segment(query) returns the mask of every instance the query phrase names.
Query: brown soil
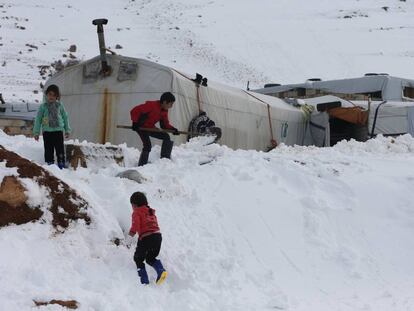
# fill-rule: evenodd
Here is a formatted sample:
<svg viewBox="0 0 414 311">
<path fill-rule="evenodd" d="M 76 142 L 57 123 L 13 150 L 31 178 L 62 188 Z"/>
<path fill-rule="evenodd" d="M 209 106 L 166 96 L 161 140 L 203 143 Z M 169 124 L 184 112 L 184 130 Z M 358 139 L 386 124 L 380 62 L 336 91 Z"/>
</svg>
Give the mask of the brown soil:
<svg viewBox="0 0 414 311">
<path fill-rule="evenodd" d="M 37 306 L 41 306 L 53 304 L 57 304 L 63 307 L 65 307 L 69 309 L 77 309 L 78 307 L 78 302 L 75 300 L 70 300 L 66 301 L 60 300 L 56 300 L 55 301 L 54 299 L 48 302 L 46 302 L 38 301 L 34 300 L 35 305 Z"/>
<path fill-rule="evenodd" d="M 38 220 L 44 213 L 38 208 L 34 208 L 36 209 L 31 208 L 25 204 L 17 207 L 13 207 L 6 202 L 0 201 L 0 228 L 8 225 L 11 223 L 18 224 L 16 225 L 24 224 L 29 222 Z"/>
<path fill-rule="evenodd" d="M 6 202 L 12 206 L 17 207 L 25 203 L 27 199 L 25 193 L 25 189 L 17 179 L 15 176 L 6 176 L 3 180 L 0 186 L 0 201 Z"/>
<path fill-rule="evenodd" d="M 52 202 L 49 208 L 53 215 L 52 223 L 55 228 L 59 226 L 65 228 L 67 228 L 71 220 L 83 219 L 88 224 L 90 224 L 90 218 L 85 211 L 88 206 L 87 202 L 82 198 L 71 188 L 67 184 L 60 180 L 38 165 L 28 160 L 21 157 L 15 153 L 7 150 L 0 145 L 0 162 L 6 161 L 6 167 L 16 167 L 20 178 L 30 178 L 34 180 L 40 185 L 44 186 L 49 190 Z M 38 209 L 35 219 L 27 220 L 26 213 L 28 209 L 36 211 L 36 209 L 29 208 L 25 203 L 13 208 L 9 202 L 4 204 L 1 201 L 0 218 L 0 227 L 10 223 L 20 224 L 40 218 L 42 212 Z M 2 221 L 8 217 L 8 221 Z"/>
</svg>

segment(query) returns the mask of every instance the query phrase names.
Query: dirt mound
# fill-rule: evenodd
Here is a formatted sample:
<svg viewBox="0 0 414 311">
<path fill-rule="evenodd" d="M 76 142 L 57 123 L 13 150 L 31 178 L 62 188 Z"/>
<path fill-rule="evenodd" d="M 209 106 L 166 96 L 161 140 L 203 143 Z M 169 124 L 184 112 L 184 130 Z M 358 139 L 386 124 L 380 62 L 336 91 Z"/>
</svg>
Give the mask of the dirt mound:
<svg viewBox="0 0 414 311">
<path fill-rule="evenodd" d="M 29 207 L 26 202 L 27 198 L 25 192 L 26 190 L 18 178 L 30 178 L 38 184 L 45 187 L 49 193 L 51 203 L 48 208 L 53 216 L 52 224 L 56 228 L 67 228 L 71 220 L 83 219 L 89 225 L 91 220 L 85 211 L 89 204 L 82 198 L 71 188 L 67 184 L 60 180 L 38 165 L 28 160 L 21 157 L 15 153 L 7 150 L 0 145 L 0 162 L 6 162 L 6 167 L 10 168 L 15 167 L 19 176 L 6 176 L 3 180 L 0 187 L 0 227 L 5 226 L 11 223 L 17 224 L 21 224 L 40 219 L 43 213 L 40 207 Z"/>
<path fill-rule="evenodd" d="M 0 211 L 0 227 L 4 226 L 10 223 L 23 224 L 31 221 L 38 220 L 44 213 L 38 208 L 30 208 L 26 203 L 27 198 L 24 192 L 26 190 L 15 176 L 6 176 L 3 180 L 0 186 L 0 202 L 1 206 Z"/>
<path fill-rule="evenodd" d="M 35 305 L 38 306 L 46 306 L 52 304 L 56 304 L 69 309 L 77 309 L 78 307 L 78 302 L 75 300 L 67 300 L 69 301 L 57 300 L 53 299 L 52 301 L 46 302 L 38 301 L 34 300 Z"/>
</svg>

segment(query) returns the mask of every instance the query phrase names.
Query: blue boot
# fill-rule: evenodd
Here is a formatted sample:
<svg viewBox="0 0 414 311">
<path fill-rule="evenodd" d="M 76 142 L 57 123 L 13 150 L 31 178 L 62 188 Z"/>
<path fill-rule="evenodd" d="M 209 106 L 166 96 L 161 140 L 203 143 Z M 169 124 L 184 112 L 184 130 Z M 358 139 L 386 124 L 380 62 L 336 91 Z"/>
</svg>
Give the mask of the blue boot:
<svg viewBox="0 0 414 311">
<path fill-rule="evenodd" d="M 152 265 L 152 266 L 155 270 L 157 274 L 156 284 L 162 284 L 167 276 L 167 272 L 164 268 L 160 260 L 157 259 Z"/>
<path fill-rule="evenodd" d="M 141 284 L 149 284 L 149 281 L 147 272 L 145 268 L 146 267 L 139 269 L 138 270 L 138 274 L 140 278 Z"/>
<path fill-rule="evenodd" d="M 65 168 L 65 163 L 63 162 L 58 162 L 58 166 L 60 170 L 61 169 Z"/>
</svg>

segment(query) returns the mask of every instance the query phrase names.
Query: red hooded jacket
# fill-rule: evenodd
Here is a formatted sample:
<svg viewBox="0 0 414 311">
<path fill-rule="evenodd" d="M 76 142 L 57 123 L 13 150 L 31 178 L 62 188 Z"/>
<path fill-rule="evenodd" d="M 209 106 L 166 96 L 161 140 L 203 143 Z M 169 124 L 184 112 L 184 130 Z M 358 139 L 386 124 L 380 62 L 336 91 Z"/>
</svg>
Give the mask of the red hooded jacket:
<svg viewBox="0 0 414 311">
<path fill-rule="evenodd" d="M 139 127 L 150 128 L 155 128 L 155 124 L 160 121 L 160 127 L 166 129 L 175 129 L 169 122 L 168 115 L 168 111 L 161 108 L 161 104 L 159 100 L 156 101 L 147 101 L 143 104 L 134 107 L 130 112 L 132 122 L 136 122 L 140 123 Z"/>
<path fill-rule="evenodd" d="M 146 205 L 141 205 L 143 206 L 133 208 L 132 219 L 132 224 L 130 230 L 130 235 L 133 236 L 137 232 L 140 240 L 144 237 L 154 233 L 159 233 L 160 231 L 158 224 L 157 218 L 155 214 L 155 210 Z"/>
</svg>

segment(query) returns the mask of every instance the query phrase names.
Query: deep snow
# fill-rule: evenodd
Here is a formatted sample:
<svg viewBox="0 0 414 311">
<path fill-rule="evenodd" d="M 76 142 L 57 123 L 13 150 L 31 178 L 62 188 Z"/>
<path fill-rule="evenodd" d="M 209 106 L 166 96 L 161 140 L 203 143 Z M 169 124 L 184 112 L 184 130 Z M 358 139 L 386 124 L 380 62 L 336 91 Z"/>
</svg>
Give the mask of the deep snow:
<svg viewBox="0 0 414 311">
<path fill-rule="evenodd" d="M 44 167 L 73 187 L 91 204 L 89 211 L 93 224 L 73 223 L 65 234 L 57 234 L 48 222 L 0 228 L 0 310 L 35 310 L 33 300 L 74 299 L 80 302 L 80 310 L 292 310 L 297 311 L 414 310 L 414 199 L 414 138 L 405 136 L 394 140 L 381 137 L 366 143 L 346 142 L 332 148 L 294 147 L 281 146 L 269 153 L 233 150 L 217 145 L 202 147 L 197 141 L 174 148 L 172 161 L 158 159 L 160 147 L 154 147 L 150 165 L 137 169 L 147 180 L 141 184 L 114 176 L 125 169 L 113 164 L 108 167 L 60 171 L 55 167 Z M 124 55 L 149 59 L 189 73 L 199 72 L 210 79 L 243 88 L 250 79 L 252 89 L 268 82 L 292 83 L 315 77 L 330 79 L 360 76 L 367 72 L 380 72 L 410 78 L 413 71 L 414 43 L 412 39 L 414 24 L 413 1 L 381 0 L 328 0 L 319 1 L 281 0 L 239 1 L 163 0 L 99 0 L 79 1 L 12 0 L 0 2 L 0 91 L 7 101 L 41 101 L 39 66 L 64 59 L 70 44 L 77 44 L 76 58 L 85 59 L 98 55 L 96 31 L 90 20 L 106 16 L 110 22 L 105 28 L 107 45 Z M 170 273 L 167 282 L 160 287 L 139 285 L 132 257 L 134 249 L 114 245 L 110 240 L 123 237 L 130 224 L 129 195 L 136 190 L 145 191 L 157 212 L 164 240 L 160 257 Z M 20 136 L 11 138 L 0 131 L 0 144 L 44 166 L 42 143 Z M 34 182 L 26 181 L 31 205 L 46 203 L 48 198 Z M 138 150 L 123 145 L 128 168 L 134 168 L 139 154 Z M 17 171 L 0 166 L 0 179 Z M 56 306 L 47 306 L 39 310 L 63 310 Z"/>
<path fill-rule="evenodd" d="M 75 299 L 80 302 L 80 310 L 296 310 L 414 310 L 414 240 L 414 195 L 412 191 L 414 184 L 414 139 L 407 135 L 395 140 L 381 137 L 366 143 L 343 142 L 332 148 L 296 147 L 281 146 L 269 153 L 235 150 L 216 145 L 204 146 L 196 141 L 174 148 L 172 161 L 158 159 L 160 147 L 155 147 L 151 157 L 152 164 L 136 169 L 148 180 L 142 184 L 114 176 L 125 168 L 115 165 L 102 169 L 60 170 L 56 167 L 44 166 L 79 192 L 92 206 L 88 209 L 93 222 L 89 228 L 83 223 L 73 223 L 65 234 L 56 234 L 50 224 L 34 223 L 0 229 L 0 300 L 4 310 L 27 310 L 34 306 L 32 300 Z M 136 190 L 145 191 L 152 207 L 156 209 L 164 239 L 160 257 L 170 273 L 165 285 L 144 287 L 139 284 L 132 258 L 134 249 L 114 245 L 111 241 L 114 237 L 122 238 L 130 224 L 129 195 Z M 43 165 L 41 143 L 22 136 L 10 137 L 1 133 L 0 144 Z M 124 146 L 128 168 L 136 165 L 138 150 Z M 208 164 L 198 165 L 208 159 L 215 159 Z M 49 306 L 47 310 L 61 310 L 55 306 Z M 149 269 L 152 282 L 156 275 Z"/>
</svg>

